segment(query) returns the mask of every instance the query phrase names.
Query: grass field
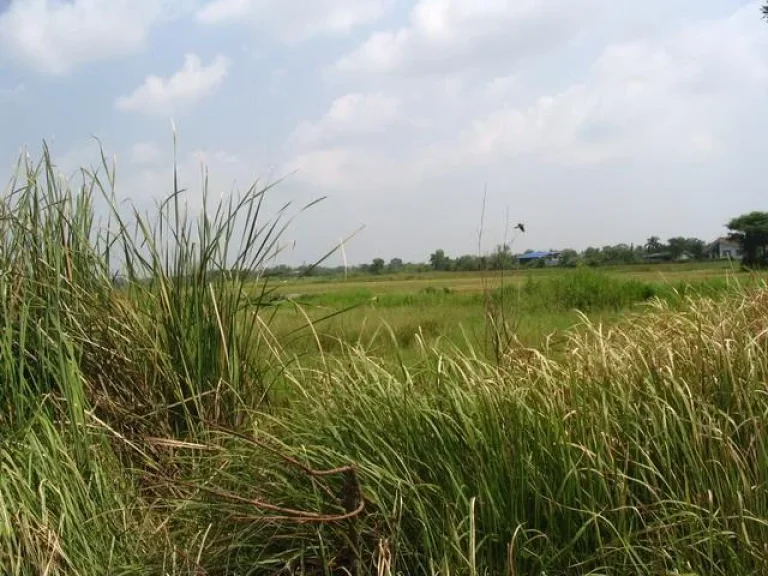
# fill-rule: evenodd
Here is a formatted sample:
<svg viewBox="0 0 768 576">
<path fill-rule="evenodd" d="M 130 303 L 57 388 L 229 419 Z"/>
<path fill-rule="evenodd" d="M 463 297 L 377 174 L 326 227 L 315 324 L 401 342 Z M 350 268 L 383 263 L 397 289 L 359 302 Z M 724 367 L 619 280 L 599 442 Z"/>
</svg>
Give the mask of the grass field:
<svg viewBox="0 0 768 576">
<path fill-rule="evenodd" d="M 729 285 L 755 284 L 755 277 L 724 261 L 668 265 L 608 267 L 597 270 L 551 269 L 480 273 L 436 273 L 420 275 L 352 278 L 344 280 L 308 279 L 273 282 L 275 293 L 285 298 L 270 325 L 289 351 L 309 355 L 318 351 L 318 339 L 324 352 L 331 352 L 344 345 L 361 346 L 371 354 L 412 358 L 421 346 L 434 347 L 446 342 L 464 349 L 487 350 L 489 345 L 488 316 L 490 312 L 524 346 L 540 347 L 563 341 L 563 332 L 580 323 L 584 312 L 594 321 L 609 324 L 621 319 L 628 313 L 640 313 L 652 298 L 658 297 L 671 302 L 681 300 L 681 294 L 693 292 L 713 295 L 727 290 Z M 304 330 L 299 337 L 288 337 L 308 324 L 311 319 L 316 335 Z"/>
<path fill-rule="evenodd" d="M 554 271 L 508 275 L 505 281 L 451 275 L 339 282 L 299 281 L 270 291 L 227 270 L 260 270 L 277 238 L 260 211 L 262 192 L 254 189 L 188 220 L 176 191 L 151 217 L 129 220 L 115 208 L 110 233 L 95 228 L 95 200 L 110 199 L 111 173 L 85 174 L 84 186 L 74 191 L 58 180 L 46 154 L 38 165 L 26 159 L 12 192 L 0 201 L 0 566 L 4 574 L 325 575 L 666 574 L 727 575 L 768 573 L 768 291 L 761 277 L 710 267 Z M 116 284 L 112 274 L 116 259 L 125 267 L 125 282 Z M 279 294 L 307 294 L 294 303 L 274 299 Z M 374 335 L 383 320 L 391 327 L 391 337 Z M 574 307 L 585 311 L 577 330 L 566 330 L 577 317 Z M 542 345 L 553 330 L 557 343 Z"/>
</svg>

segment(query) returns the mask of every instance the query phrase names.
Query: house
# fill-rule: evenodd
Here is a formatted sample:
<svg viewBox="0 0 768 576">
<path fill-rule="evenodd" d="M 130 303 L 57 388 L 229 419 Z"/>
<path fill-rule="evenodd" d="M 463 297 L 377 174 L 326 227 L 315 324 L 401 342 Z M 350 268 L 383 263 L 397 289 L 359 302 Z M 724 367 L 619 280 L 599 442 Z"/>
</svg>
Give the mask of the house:
<svg viewBox="0 0 768 576">
<path fill-rule="evenodd" d="M 530 252 L 517 256 L 518 261 L 522 264 L 528 264 L 543 261 L 545 265 L 550 266 L 558 265 L 561 252 L 557 251 L 533 251 L 535 252 Z"/>
<path fill-rule="evenodd" d="M 740 243 L 736 240 L 726 237 L 720 237 L 707 247 L 706 253 L 709 258 L 714 259 L 741 259 L 743 256 L 743 251 Z"/>
</svg>

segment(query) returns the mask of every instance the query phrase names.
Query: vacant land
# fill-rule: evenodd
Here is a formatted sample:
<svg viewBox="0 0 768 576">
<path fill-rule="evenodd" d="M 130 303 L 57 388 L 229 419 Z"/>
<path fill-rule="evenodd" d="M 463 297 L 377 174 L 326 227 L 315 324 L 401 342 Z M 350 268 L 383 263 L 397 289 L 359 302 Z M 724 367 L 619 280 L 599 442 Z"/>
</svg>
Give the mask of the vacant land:
<svg viewBox="0 0 768 576">
<path fill-rule="evenodd" d="M 494 346 L 489 333 L 489 315 L 522 345 L 540 348 L 563 343 L 563 332 L 581 323 L 585 313 L 593 322 L 614 323 L 630 313 L 641 313 L 655 297 L 677 303 L 686 295 L 697 293 L 712 295 L 743 284 L 755 285 L 756 277 L 727 262 L 701 262 L 670 265 L 624 266 L 577 270 L 560 268 L 478 273 L 445 273 L 340 279 L 315 278 L 269 281 L 280 305 L 270 326 L 292 352 L 312 355 L 321 347 L 324 352 L 332 352 L 345 345 L 362 346 L 368 353 L 388 357 L 416 357 L 418 348 L 450 344 L 461 349 L 488 350 Z M 300 330 L 312 320 L 314 331 Z"/>
<path fill-rule="evenodd" d="M 56 179 L 49 157 L 36 166 L 27 161 L 12 194 L 0 200 L 0 566 L 5 574 L 317 575 L 321 574 L 438 575 L 523 574 L 768 574 L 768 292 L 757 275 L 728 275 L 716 266 L 596 271 L 587 269 L 511 274 L 504 280 L 456 276 L 338 282 L 301 281 L 272 292 L 229 271 L 234 256 L 240 270 L 260 270 L 273 230 L 256 219 L 259 190 L 190 221 L 172 200 L 137 225 L 119 217 L 109 233 L 94 228 L 94 197 L 103 181 L 92 177 L 75 193 Z M 585 319 L 576 331 L 559 331 L 557 346 L 541 346 L 546 334 L 572 324 L 576 307 L 593 319 L 610 318 L 610 330 Z M 393 328 L 385 346 L 374 333 L 384 321 Z M 112 269 L 117 259 L 125 270 L 125 282 L 115 283 Z M 275 298 L 279 294 L 306 293 L 294 303 Z"/>
<path fill-rule="evenodd" d="M 370 289 L 375 295 L 390 293 L 415 293 L 430 288 L 448 288 L 454 291 L 478 292 L 491 288 L 498 288 L 502 283 L 519 285 L 531 278 L 540 279 L 559 275 L 568 269 L 553 267 L 541 269 L 534 268 L 499 271 L 489 271 L 485 273 L 467 272 L 431 272 L 419 274 L 377 275 L 354 276 L 344 279 L 337 277 L 307 277 L 299 279 L 286 280 L 273 279 L 285 291 L 291 293 L 324 293 Z M 600 270 L 613 275 L 620 275 L 625 278 L 651 282 L 670 282 L 698 280 L 719 277 L 728 272 L 736 272 L 740 269 L 737 264 L 725 261 L 705 261 L 681 263 L 637 265 L 619 265 L 600 268 Z"/>
</svg>

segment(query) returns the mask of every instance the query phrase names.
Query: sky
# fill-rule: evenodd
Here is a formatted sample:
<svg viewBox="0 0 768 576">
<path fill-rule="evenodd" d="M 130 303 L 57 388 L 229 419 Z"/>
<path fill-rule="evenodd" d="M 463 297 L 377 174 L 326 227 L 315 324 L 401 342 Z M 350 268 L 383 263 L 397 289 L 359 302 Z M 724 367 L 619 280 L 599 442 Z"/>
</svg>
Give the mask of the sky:
<svg viewBox="0 0 768 576">
<path fill-rule="evenodd" d="M 313 261 L 357 229 L 344 248 L 349 262 L 364 262 L 376 257 L 423 261 L 438 247 L 453 255 L 489 250 L 506 239 L 516 252 L 644 242 L 647 237 L 697 236 L 709 241 L 725 232 L 724 223 L 743 212 L 767 209 L 765 145 L 768 137 L 768 26 L 756 0 L 211 0 L 0 0 L 0 175 L 6 183 L 21 152 L 38 156 L 45 141 L 64 175 L 98 160 L 97 137 L 117 166 L 117 195 L 145 208 L 171 192 L 175 131 L 179 172 L 191 206 L 199 206 L 202 165 L 209 170 L 211 197 L 224 197 L 255 182 L 280 182 L 269 192 L 272 209 L 290 201 L 296 209 L 316 198 L 326 199 L 296 217 L 286 233 L 282 260 L 290 264 Z M 526 223 L 526 234 L 510 233 L 516 222 Z"/>
</svg>

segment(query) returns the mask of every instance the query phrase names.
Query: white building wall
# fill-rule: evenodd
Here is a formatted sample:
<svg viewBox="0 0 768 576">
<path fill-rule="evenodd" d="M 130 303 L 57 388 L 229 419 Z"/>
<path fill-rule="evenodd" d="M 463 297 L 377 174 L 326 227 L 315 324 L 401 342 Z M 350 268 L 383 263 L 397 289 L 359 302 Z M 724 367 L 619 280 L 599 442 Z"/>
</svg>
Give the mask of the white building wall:
<svg viewBox="0 0 768 576">
<path fill-rule="evenodd" d="M 726 258 L 737 259 L 742 257 L 742 252 L 741 248 L 738 244 L 727 242 L 720 242 L 718 245 L 718 258 Z"/>
</svg>

